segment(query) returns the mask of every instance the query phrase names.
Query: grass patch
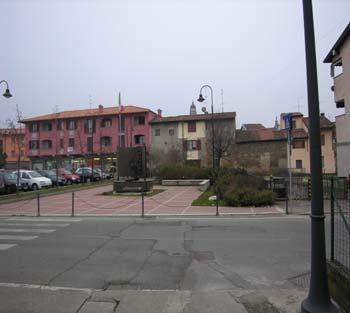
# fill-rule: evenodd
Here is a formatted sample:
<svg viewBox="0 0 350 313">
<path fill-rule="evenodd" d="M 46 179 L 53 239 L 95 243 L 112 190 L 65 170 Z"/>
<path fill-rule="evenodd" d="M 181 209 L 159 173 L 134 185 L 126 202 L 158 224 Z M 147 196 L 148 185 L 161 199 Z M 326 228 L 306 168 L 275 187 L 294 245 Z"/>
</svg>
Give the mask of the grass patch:
<svg viewBox="0 0 350 313">
<path fill-rule="evenodd" d="M 130 196 L 135 197 L 137 195 L 141 195 L 141 193 L 132 193 L 120 194 L 122 193 L 117 194 L 112 191 L 107 191 L 109 192 L 104 192 L 98 195 L 108 196 L 121 197 L 128 197 Z M 145 197 L 150 197 L 158 194 L 166 190 L 164 189 L 152 189 L 154 190 L 150 193 L 144 194 Z"/>
<path fill-rule="evenodd" d="M 113 182 L 110 179 L 109 181 L 95 182 L 87 183 L 83 183 L 71 185 L 55 187 L 47 189 L 43 189 L 39 190 L 40 197 L 44 197 L 54 195 L 72 192 L 73 191 L 77 191 L 94 188 L 103 186 L 112 185 Z M 0 203 L 7 203 L 19 201 L 24 200 L 28 200 L 36 198 L 38 191 L 28 191 L 24 192 L 20 192 L 17 194 L 0 195 Z"/>
<path fill-rule="evenodd" d="M 216 205 L 216 201 L 212 201 L 208 198 L 214 195 L 214 192 L 212 188 L 209 188 L 208 190 L 203 193 L 196 199 L 192 202 L 192 206 L 214 206 Z M 225 202 L 223 200 L 219 200 L 219 206 L 226 206 Z"/>
</svg>

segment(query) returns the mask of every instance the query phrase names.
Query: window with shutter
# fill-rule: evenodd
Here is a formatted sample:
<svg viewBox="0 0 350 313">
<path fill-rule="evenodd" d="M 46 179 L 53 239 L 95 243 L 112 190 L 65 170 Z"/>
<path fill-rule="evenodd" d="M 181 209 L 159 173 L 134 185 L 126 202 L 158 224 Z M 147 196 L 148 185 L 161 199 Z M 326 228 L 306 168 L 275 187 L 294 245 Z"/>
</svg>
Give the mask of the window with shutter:
<svg viewBox="0 0 350 313">
<path fill-rule="evenodd" d="M 93 137 L 88 137 L 87 140 L 87 151 L 89 152 L 93 152 Z"/>
<path fill-rule="evenodd" d="M 201 140 L 197 140 L 197 150 L 201 150 Z"/>
<path fill-rule="evenodd" d="M 196 122 L 194 121 L 190 122 L 188 122 L 188 132 L 196 132 Z"/>
<path fill-rule="evenodd" d="M 197 140 L 188 140 L 187 143 L 187 150 L 197 150 Z"/>
</svg>

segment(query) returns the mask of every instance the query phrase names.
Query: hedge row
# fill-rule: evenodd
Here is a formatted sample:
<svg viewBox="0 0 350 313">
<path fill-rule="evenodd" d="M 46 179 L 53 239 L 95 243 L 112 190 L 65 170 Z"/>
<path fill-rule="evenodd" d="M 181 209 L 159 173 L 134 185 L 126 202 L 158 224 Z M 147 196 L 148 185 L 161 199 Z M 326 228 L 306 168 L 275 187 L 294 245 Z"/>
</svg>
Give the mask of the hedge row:
<svg viewBox="0 0 350 313">
<path fill-rule="evenodd" d="M 168 179 L 210 179 L 213 186 L 214 194 L 216 194 L 229 206 L 264 206 L 273 204 L 276 196 L 271 190 L 266 190 L 265 182 L 263 177 L 249 175 L 245 170 L 241 168 L 223 167 L 218 169 L 206 168 L 200 168 L 191 166 L 175 165 L 169 164 L 171 165 L 163 165 L 155 169 L 154 174 L 159 180 Z"/>
</svg>

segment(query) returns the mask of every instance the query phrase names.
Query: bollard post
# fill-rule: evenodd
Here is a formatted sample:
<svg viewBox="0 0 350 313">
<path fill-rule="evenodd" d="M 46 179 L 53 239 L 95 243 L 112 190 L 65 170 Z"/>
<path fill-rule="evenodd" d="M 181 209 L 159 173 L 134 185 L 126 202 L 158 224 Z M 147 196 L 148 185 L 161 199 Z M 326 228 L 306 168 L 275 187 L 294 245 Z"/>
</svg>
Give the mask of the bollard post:
<svg viewBox="0 0 350 313">
<path fill-rule="evenodd" d="M 71 214 L 72 218 L 74 215 L 74 207 L 75 203 L 74 202 L 74 191 L 72 191 L 72 210 Z"/>
<path fill-rule="evenodd" d="M 40 217 L 40 194 L 38 190 L 37 195 L 37 216 Z"/>
<path fill-rule="evenodd" d="M 216 199 L 216 216 L 219 216 L 219 195 L 217 192 Z"/>
<path fill-rule="evenodd" d="M 142 217 L 144 217 L 144 194 L 143 189 L 141 193 L 142 208 Z"/>
<path fill-rule="evenodd" d="M 330 232 L 331 236 L 331 258 L 330 256 L 331 261 L 334 261 L 334 213 L 335 215 L 334 208 L 334 203 L 335 199 L 334 192 L 334 177 L 331 177 L 331 196 L 330 194 L 331 202 L 331 216 L 330 220 L 331 226 Z"/>
<path fill-rule="evenodd" d="M 287 216 L 289 213 L 289 194 L 290 193 L 286 192 L 286 205 L 285 212 Z M 287 190 L 287 186 L 285 189 Z"/>
</svg>

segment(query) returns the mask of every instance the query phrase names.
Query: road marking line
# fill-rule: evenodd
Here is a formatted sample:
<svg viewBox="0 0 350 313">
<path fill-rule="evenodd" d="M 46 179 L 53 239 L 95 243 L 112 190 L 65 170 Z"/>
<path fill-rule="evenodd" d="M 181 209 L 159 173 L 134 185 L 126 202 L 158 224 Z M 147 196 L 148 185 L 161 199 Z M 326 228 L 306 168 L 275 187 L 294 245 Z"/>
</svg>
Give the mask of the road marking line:
<svg viewBox="0 0 350 313">
<path fill-rule="evenodd" d="M 10 221 L 32 221 L 55 222 L 79 222 L 82 220 L 80 219 L 73 219 L 69 217 L 65 218 L 43 218 L 39 217 L 27 218 L 15 217 L 17 218 L 9 218 L 5 220 Z"/>
<path fill-rule="evenodd" d="M 15 246 L 17 245 L 15 244 L 0 244 L 0 250 L 6 250 Z"/>
<path fill-rule="evenodd" d="M 55 231 L 55 229 L 20 229 L 4 228 L 0 228 L 0 232 L 20 233 L 51 233 Z"/>
<path fill-rule="evenodd" d="M 49 226 L 54 227 L 65 227 L 71 225 L 69 224 L 55 224 L 37 223 L 31 224 L 33 223 L 28 224 L 30 223 L 1 223 L 0 221 L 0 226 L 4 226 L 8 227 L 15 226 L 21 226 L 40 227 L 45 226 L 45 227 Z"/>
<path fill-rule="evenodd" d="M 13 235 L 0 235 L 0 240 L 32 240 L 38 238 L 38 236 L 29 236 Z"/>
<path fill-rule="evenodd" d="M 86 292 L 91 293 L 94 291 L 100 291 L 101 289 L 78 288 L 72 287 L 60 287 L 56 286 L 38 285 L 33 284 L 13 283 L 1 283 L 0 281 L 0 287 L 20 288 L 40 289 L 54 291 L 64 290 L 71 291 L 82 291 Z"/>
</svg>

